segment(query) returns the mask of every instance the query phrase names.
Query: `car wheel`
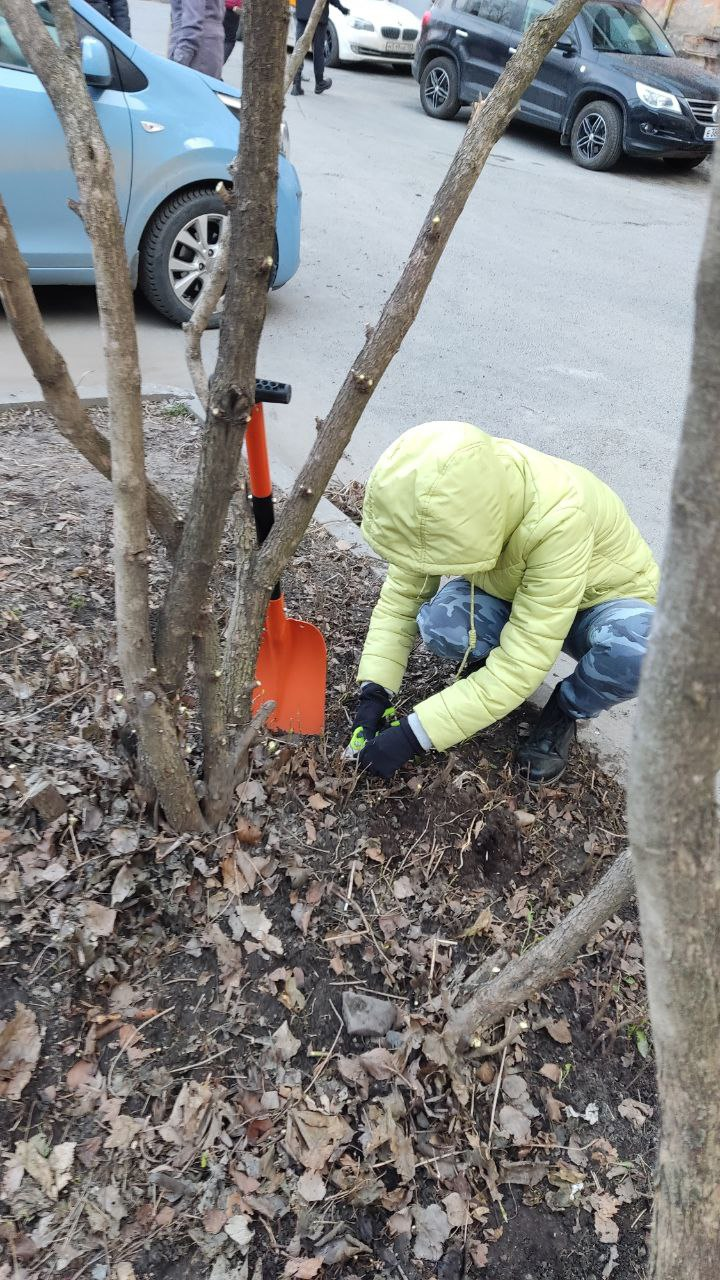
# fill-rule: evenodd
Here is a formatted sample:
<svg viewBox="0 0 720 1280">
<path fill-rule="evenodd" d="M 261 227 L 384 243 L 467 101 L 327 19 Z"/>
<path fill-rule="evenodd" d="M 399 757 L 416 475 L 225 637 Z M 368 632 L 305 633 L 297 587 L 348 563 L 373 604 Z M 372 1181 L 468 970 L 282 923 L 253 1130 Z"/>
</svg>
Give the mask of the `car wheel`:
<svg viewBox="0 0 720 1280">
<path fill-rule="evenodd" d="M 668 169 L 678 172 L 688 171 L 700 165 L 707 157 L 703 156 L 683 157 L 665 157 L 664 162 Z"/>
<path fill-rule="evenodd" d="M 174 195 L 157 211 L 144 233 L 140 253 L 139 285 L 144 295 L 159 312 L 175 323 L 182 324 L 190 318 L 200 298 L 225 226 L 226 210 L 223 201 L 213 192 L 204 188 L 197 188 Z M 209 327 L 218 327 L 221 311 L 221 306 L 211 319 Z"/>
<path fill-rule="evenodd" d="M 597 100 L 585 105 L 576 116 L 571 133 L 571 153 L 576 163 L 583 167 L 596 171 L 608 170 L 616 164 L 622 154 L 623 146 L 623 137 L 622 114 L 615 104 L 606 100 Z"/>
<path fill-rule="evenodd" d="M 325 65 L 332 68 L 338 67 L 340 63 L 339 50 L 339 43 L 336 30 L 332 22 L 328 21 L 326 30 L 325 41 Z"/>
<path fill-rule="evenodd" d="M 455 64 L 449 57 L 438 57 L 428 62 L 421 74 L 419 87 L 422 107 L 430 117 L 440 119 L 451 119 L 456 115 L 461 105 L 458 90 L 458 76 Z"/>
</svg>

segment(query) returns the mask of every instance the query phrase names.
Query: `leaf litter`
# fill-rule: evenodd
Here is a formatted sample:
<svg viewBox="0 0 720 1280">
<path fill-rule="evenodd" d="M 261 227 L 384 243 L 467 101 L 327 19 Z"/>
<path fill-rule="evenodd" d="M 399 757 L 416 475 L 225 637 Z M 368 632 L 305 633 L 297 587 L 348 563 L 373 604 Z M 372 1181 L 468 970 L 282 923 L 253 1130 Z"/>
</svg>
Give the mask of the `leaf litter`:
<svg viewBox="0 0 720 1280">
<path fill-rule="evenodd" d="M 387 785 L 365 783 L 338 762 L 347 734 L 357 658 L 378 585 L 373 568 L 315 530 L 306 541 L 288 578 L 288 594 L 331 635 L 327 742 L 284 741 L 258 746 L 231 825 L 217 838 L 179 837 L 156 825 L 130 777 L 134 745 L 108 656 L 113 645 L 107 492 L 50 432 L 41 412 L 16 410 L 4 416 L 12 472 L 2 513 L 2 648 L 13 649 L 12 680 L 0 686 L 0 710 L 9 723 L 0 764 L 0 945 L 5 963 L 0 1035 L 0 1091 L 9 1119 L 4 1146 L 2 1247 L 16 1260 L 12 1280 L 88 1274 L 101 1280 L 162 1280 L 183 1265 L 214 1280 L 395 1273 L 417 1280 L 478 1275 L 573 1280 L 581 1272 L 628 1274 L 643 1262 L 655 1120 L 639 933 L 632 912 L 606 926 L 565 982 L 523 1012 L 527 1026 L 501 1054 L 452 1065 L 441 1041 L 444 990 L 455 997 L 476 965 L 532 946 L 596 880 L 624 839 L 622 789 L 579 750 L 561 786 L 530 794 L 509 768 L 514 735 L 527 729 L 526 709 L 472 743 Z M 194 424 L 147 407 L 150 460 L 175 469 L 192 454 Z M 342 996 L 357 991 L 393 1005 L 380 1042 L 347 1035 Z M 439 687 L 448 674 L 432 656 L 416 653 L 407 685 L 420 693 Z M 64 481 L 38 499 L 32 451 Z"/>
</svg>

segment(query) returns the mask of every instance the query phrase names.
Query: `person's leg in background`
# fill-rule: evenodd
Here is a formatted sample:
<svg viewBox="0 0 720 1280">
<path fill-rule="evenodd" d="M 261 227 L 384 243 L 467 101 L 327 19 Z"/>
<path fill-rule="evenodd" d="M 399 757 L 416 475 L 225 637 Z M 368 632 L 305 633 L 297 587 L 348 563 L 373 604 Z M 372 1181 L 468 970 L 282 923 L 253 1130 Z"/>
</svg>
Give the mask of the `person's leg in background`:
<svg viewBox="0 0 720 1280">
<path fill-rule="evenodd" d="M 332 82 L 330 78 L 325 79 L 325 48 L 327 32 L 327 22 L 320 22 L 317 26 L 313 40 L 313 62 L 315 81 L 315 92 L 320 93 L 331 87 Z"/>
<path fill-rule="evenodd" d="M 578 612 L 563 649 L 578 661 L 574 672 L 556 686 L 529 738 L 518 751 L 518 762 L 531 782 L 555 781 L 563 771 L 575 733 L 575 721 L 596 717 L 603 711 L 636 697 L 655 608 L 644 600 L 626 599 L 604 603 Z"/>
<path fill-rule="evenodd" d="M 470 628 L 470 583 L 465 579 L 453 579 L 440 589 L 438 593 L 419 610 L 417 621 L 422 640 L 432 652 L 459 665 L 467 652 Z M 465 675 L 478 668 L 491 650 L 497 646 L 501 632 L 510 614 L 511 605 L 476 588 L 474 592 L 474 627 L 476 634 L 476 643 L 464 669 Z"/>
<path fill-rule="evenodd" d="M 294 78 L 291 94 L 295 96 L 301 95 L 305 92 L 302 88 L 302 63 Z M 295 43 L 297 44 L 301 38 L 305 30 L 307 23 L 305 19 L 296 18 L 296 22 Z"/>
<path fill-rule="evenodd" d="M 237 37 L 241 14 L 241 9 L 236 9 L 226 8 L 223 21 L 224 29 L 224 63 L 226 63 L 234 49 L 237 41 Z"/>
</svg>

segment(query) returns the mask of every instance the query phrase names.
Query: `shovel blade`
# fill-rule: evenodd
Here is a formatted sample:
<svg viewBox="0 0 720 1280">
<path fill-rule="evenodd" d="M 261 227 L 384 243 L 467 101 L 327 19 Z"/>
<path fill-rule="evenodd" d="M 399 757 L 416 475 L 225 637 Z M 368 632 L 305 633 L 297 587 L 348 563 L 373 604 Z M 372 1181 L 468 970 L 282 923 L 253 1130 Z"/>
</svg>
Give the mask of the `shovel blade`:
<svg viewBox="0 0 720 1280">
<path fill-rule="evenodd" d="M 256 670 L 257 687 L 253 697 L 253 711 L 257 710 L 265 701 L 272 700 L 277 706 L 266 722 L 270 728 L 279 731 L 319 736 L 324 730 L 325 712 L 327 656 L 324 637 L 315 626 L 298 620 L 283 618 L 281 627 L 274 629 L 269 615 L 260 645 Z"/>
</svg>

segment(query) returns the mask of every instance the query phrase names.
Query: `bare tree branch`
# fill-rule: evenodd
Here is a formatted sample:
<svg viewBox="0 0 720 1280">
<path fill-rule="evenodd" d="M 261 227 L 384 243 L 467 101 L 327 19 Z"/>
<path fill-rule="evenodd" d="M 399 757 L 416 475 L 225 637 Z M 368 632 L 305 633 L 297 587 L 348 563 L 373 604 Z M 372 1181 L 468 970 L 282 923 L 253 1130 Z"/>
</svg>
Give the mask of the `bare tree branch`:
<svg viewBox="0 0 720 1280">
<path fill-rule="evenodd" d="M 3 0 L 4 11 L 26 60 L 41 79 L 63 127 L 71 164 L 78 184 L 80 213 L 92 243 L 98 308 L 103 340 L 107 380 L 114 503 L 114 556 L 118 662 L 143 753 L 152 764 L 154 778 L 168 821 L 179 830 L 202 830 L 205 825 L 176 735 L 173 717 L 156 676 L 149 620 L 147 514 L 141 391 L 133 299 L 116 196 L 114 166 L 81 70 L 74 20 L 66 0 L 52 0 L 61 44 L 56 46 L 30 0 Z"/>
<path fill-rule="evenodd" d="M 716 153 L 708 225 L 697 279 L 695 329 L 690 388 L 672 493 L 671 516 L 658 607 L 642 678 L 630 774 L 629 817 L 662 1116 L 649 1275 L 650 1280 L 716 1280 L 718 1265 L 720 1158 L 720 831 L 716 787 L 720 756 L 720 371 L 720 162 Z"/>
<path fill-rule="evenodd" d="M 265 586 L 270 589 L 296 548 L 369 399 L 415 319 L 442 252 L 493 147 L 503 133 L 522 96 L 534 78 L 545 56 L 582 7 L 583 0 L 559 0 L 555 7 L 535 20 L 524 34 L 519 45 L 486 101 L 475 106 L 466 132 L 421 229 L 400 278 L 384 306 L 376 327 L 370 333 L 341 387 L 276 524 L 261 553 L 258 564 Z"/>
<path fill-rule="evenodd" d="M 301 37 L 296 43 L 288 63 L 285 75 L 284 88 L 285 94 L 289 90 L 298 71 L 302 66 L 309 51 L 321 16 L 329 0 L 315 0 L 304 31 Z"/>
<path fill-rule="evenodd" d="M 93 425 L 70 376 L 65 361 L 47 333 L 4 203 L 0 196 L 0 296 L 9 324 L 36 379 L 60 432 L 101 475 L 111 480 L 110 446 L 107 438 Z M 168 550 L 172 553 L 179 544 L 182 528 L 182 520 L 170 500 L 149 481 L 147 487 L 148 517 Z"/>
<path fill-rule="evenodd" d="M 210 321 L 218 308 L 227 281 L 229 258 L 229 236 L 226 229 L 221 239 L 212 268 L 191 318 L 183 326 L 185 334 L 185 357 L 195 393 L 201 405 L 207 410 L 209 383 L 202 356 L 201 341 Z"/>
<path fill-rule="evenodd" d="M 235 489 L 244 433 L 255 397 L 256 355 L 266 313 L 268 283 L 274 255 L 279 133 L 281 125 L 287 20 L 286 0 L 267 0 L 264 5 L 249 4 L 246 14 L 243 59 L 243 86 L 239 147 L 229 219 L 229 255 L 234 265 L 225 294 L 217 364 L 210 382 L 208 409 L 200 459 L 181 543 L 159 621 L 157 646 L 159 674 L 166 688 L 178 689 L 184 677 L 189 642 L 219 550 L 231 497 Z M 250 513 L 241 505 L 241 518 L 251 519 Z M 257 645 L 259 630 L 252 642 Z"/>
<path fill-rule="evenodd" d="M 633 892 L 632 858 L 629 850 L 618 856 L 605 874 L 595 886 L 546 937 L 505 965 L 497 975 L 481 985 L 467 1002 L 450 1013 L 443 1035 L 450 1048 L 461 1051 L 466 1050 L 474 1036 L 480 1035 L 518 1007 L 558 980 L 575 961 L 581 950 L 600 928 L 628 902 Z"/>
</svg>

